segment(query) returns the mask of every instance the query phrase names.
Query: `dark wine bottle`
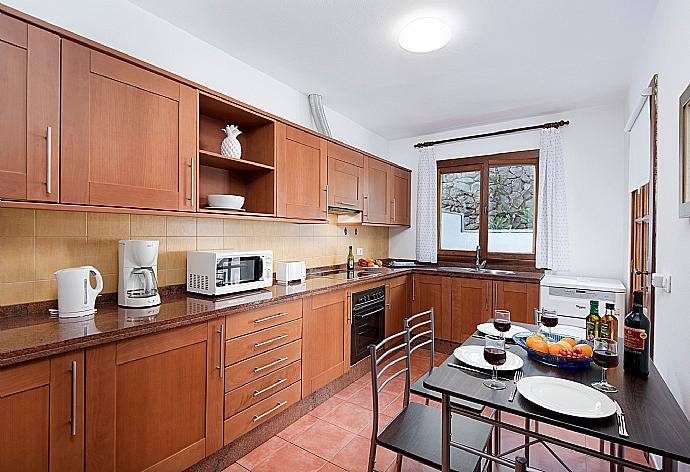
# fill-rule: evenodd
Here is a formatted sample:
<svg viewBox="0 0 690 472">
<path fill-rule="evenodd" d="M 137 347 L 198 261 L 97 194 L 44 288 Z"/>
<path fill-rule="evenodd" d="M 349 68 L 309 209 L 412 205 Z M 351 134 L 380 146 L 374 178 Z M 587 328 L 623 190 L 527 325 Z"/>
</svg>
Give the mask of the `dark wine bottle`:
<svg viewBox="0 0 690 472">
<path fill-rule="evenodd" d="M 649 346 L 650 325 L 650 321 L 644 312 L 643 305 L 643 292 L 636 289 L 633 293 L 633 300 L 632 311 L 625 317 L 624 326 L 624 370 L 632 375 L 645 376 L 649 375 L 650 344 Z"/>
<path fill-rule="evenodd" d="M 355 261 L 353 255 L 352 246 L 349 246 L 349 250 L 347 258 L 347 269 L 350 270 L 354 270 Z"/>
</svg>

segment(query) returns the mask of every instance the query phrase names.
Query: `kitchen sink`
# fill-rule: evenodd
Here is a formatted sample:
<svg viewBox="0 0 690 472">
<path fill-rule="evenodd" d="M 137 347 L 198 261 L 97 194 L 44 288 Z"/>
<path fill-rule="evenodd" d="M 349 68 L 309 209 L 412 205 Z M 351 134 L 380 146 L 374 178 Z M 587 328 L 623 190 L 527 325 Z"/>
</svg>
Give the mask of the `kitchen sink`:
<svg viewBox="0 0 690 472">
<path fill-rule="evenodd" d="M 467 267 L 439 267 L 438 270 L 443 271 L 461 273 L 473 273 L 493 275 L 513 275 L 517 273 L 515 271 L 494 269 L 477 268 Z"/>
</svg>

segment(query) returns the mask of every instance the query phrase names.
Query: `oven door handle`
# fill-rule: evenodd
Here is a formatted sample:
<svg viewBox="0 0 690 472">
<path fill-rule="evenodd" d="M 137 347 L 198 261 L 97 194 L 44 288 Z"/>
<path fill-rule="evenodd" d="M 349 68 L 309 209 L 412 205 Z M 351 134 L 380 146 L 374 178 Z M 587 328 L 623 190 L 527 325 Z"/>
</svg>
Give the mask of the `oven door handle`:
<svg viewBox="0 0 690 472">
<path fill-rule="evenodd" d="M 358 304 L 353 304 L 353 311 L 357 311 L 361 309 L 378 303 L 384 305 L 385 305 L 385 298 L 379 298 L 377 299 L 368 301 L 364 303 Z"/>
<path fill-rule="evenodd" d="M 385 311 L 383 307 L 376 310 L 370 312 L 359 314 L 354 315 L 355 318 L 358 319 L 363 319 L 374 315 L 380 312 Z"/>
</svg>

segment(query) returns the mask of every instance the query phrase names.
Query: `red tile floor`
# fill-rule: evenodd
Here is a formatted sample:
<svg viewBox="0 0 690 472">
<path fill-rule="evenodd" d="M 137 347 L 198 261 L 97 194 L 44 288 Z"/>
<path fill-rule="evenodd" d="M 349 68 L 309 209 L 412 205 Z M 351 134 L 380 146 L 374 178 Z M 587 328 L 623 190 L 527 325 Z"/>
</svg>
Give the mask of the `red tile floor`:
<svg viewBox="0 0 690 472">
<path fill-rule="evenodd" d="M 370 374 L 366 374 L 226 469 L 222 472 L 306 472 L 310 471 L 333 472 L 365 472 L 367 467 L 372 421 L 371 388 Z M 400 378 L 387 385 L 380 395 L 380 424 L 382 429 L 401 409 L 404 381 Z M 609 464 L 597 459 L 555 447 L 554 448 L 574 472 L 609 472 Z M 548 452 L 541 444 L 531 447 L 530 465 L 547 472 L 556 472 L 565 470 Z M 599 441 L 579 434 L 542 424 L 540 432 L 548 432 L 553 436 L 598 449 Z M 418 350 L 413 354 L 412 369 L 413 380 L 418 378 L 428 370 L 428 351 Z M 380 447 L 377 453 L 376 470 L 393 471 L 395 454 Z M 523 437 L 511 432 L 502 431 L 502 450 L 510 449 L 524 441 Z M 428 471 L 434 470 L 405 457 L 402 468 L 404 472 Z M 632 460 L 644 461 L 642 454 L 637 451 L 626 450 L 626 457 Z M 441 362 L 448 356 L 440 353 L 436 357 L 437 362 Z M 505 421 L 511 421 L 510 416 L 504 415 Z M 419 396 L 411 400 L 423 402 Z M 497 468 L 502 472 L 509 469 Z M 522 421 L 515 417 L 511 418 L 516 421 Z"/>
</svg>

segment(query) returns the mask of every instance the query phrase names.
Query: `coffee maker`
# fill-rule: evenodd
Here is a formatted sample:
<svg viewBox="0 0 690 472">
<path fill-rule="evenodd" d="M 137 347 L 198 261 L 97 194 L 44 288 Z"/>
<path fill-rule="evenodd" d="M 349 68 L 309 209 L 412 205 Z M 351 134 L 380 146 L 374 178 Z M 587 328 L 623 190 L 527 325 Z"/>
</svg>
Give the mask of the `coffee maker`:
<svg viewBox="0 0 690 472">
<path fill-rule="evenodd" d="M 157 280 L 157 263 L 159 240 L 119 240 L 119 270 L 118 293 L 118 305 L 123 307 L 140 308 L 155 306 L 161 304 Z"/>
</svg>

